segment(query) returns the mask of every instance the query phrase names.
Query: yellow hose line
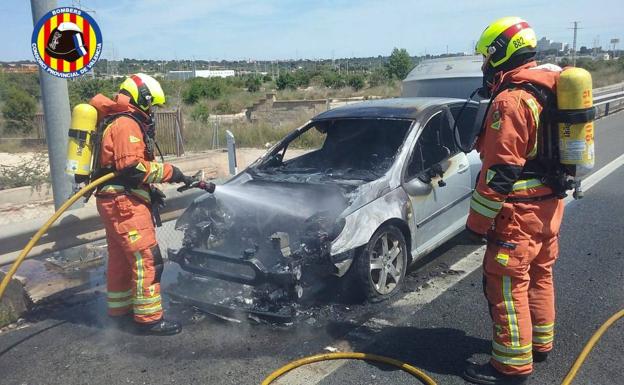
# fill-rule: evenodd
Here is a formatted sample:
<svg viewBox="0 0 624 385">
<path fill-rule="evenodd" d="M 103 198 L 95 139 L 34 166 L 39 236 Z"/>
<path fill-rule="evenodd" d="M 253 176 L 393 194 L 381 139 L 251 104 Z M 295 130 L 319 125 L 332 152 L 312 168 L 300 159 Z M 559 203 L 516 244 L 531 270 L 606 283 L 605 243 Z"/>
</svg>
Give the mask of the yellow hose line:
<svg viewBox="0 0 624 385">
<path fill-rule="evenodd" d="M 394 366 L 413 375 L 427 385 L 438 385 L 435 381 L 418 368 L 394 359 L 377 355 L 364 353 L 350 353 L 332 353 L 322 354 L 306 357 L 289 363 L 280 368 L 272 373 L 264 379 L 261 385 L 268 385 L 273 383 L 276 379 L 289 372 L 299 367 L 309 364 L 323 361 L 343 359 L 354 359 L 384 363 L 390 365 Z M 564 379 L 560 385 L 570 385 L 576 376 L 578 371 L 583 364 L 589 354 L 603 335 L 615 322 L 624 317 L 624 308 L 609 318 L 594 334 L 587 343 Z"/>
<path fill-rule="evenodd" d="M 105 182 L 117 176 L 117 173 L 109 173 L 97 179 L 84 187 L 64 203 L 48 220 L 37 232 L 30 240 L 11 267 L 0 284 L 0 299 L 1 299 L 9 283 L 19 267 L 28 254 L 39 240 L 46 232 L 49 228 L 60 216 L 64 212 L 80 198 L 86 193 Z"/>
<path fill-rule="evenodd" d="M 577 372 L 583 364 L 589 354 L 605 332 L 612 326 L 615 322 L 624 317 L 624 308 L 609 318 L 606 322 L 602 324 L 600 328 L 596 331 L 585 346 L 572 366 L 561 384 L 562 385 L 570 385 L 576 376 Z"/>
<path fill-rule="evenodd" d="M 294 369 L 312 363 L 323 361 L 343 359 L 355 359 L 382 363 L 394 366 L 412 375 L 420 380 L 427 385 L 437 385 L 435 381 L 418 368 L 394 359 L 373 354 L 352 352 L 339 352 L 337 353 L 332 353 L 320 354 L 303 358 L 292 362 L 275 371 L 265 378 L 261 385 L 268 385 L 274 382 L 277 378 Z"/>
</svg>

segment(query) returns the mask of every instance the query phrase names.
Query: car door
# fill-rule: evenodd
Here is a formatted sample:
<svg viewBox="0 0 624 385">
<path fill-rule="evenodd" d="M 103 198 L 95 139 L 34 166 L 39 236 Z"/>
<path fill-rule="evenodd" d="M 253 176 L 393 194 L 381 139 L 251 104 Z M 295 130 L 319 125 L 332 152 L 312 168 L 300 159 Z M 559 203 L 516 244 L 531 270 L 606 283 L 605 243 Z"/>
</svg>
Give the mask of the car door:
<svg viewBox="0 0 624 385">
<path fill-rule="evenodd" d="M 447 107 L 433 113 L 423 126 L 411 154 L 403 179 L 403 185 L 410 198 L 412 205 L 412 228 L 416 229 L 413 238 L 413 254 L 420 255 L 428 252 L 463 228 L 469 208 L 469 200 L 471 193 L 471 180 L 468 157 L 456 147 L 453 135 L 453 120 Z"/>
</svg>

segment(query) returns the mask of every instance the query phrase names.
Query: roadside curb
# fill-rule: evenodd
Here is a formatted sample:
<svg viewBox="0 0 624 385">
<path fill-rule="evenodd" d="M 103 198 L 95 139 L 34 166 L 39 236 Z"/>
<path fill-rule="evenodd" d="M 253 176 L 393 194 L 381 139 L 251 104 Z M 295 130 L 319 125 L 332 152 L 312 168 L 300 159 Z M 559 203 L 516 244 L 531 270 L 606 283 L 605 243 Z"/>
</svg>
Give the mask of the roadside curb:
<svg viewBox="0 0 624 385">
<path fill-rule="evenodd" d="M 0 328 L 4 327 L 17 321 L 27 312 L 32 304 L 32 302 L 25 289 L 24 282 L 14 277 L 9 284 L 5 293 L 0 301 Z M 4 278 L 5 274 L 4 272 L 0 272 L 0 279 Z"/>
</svg>

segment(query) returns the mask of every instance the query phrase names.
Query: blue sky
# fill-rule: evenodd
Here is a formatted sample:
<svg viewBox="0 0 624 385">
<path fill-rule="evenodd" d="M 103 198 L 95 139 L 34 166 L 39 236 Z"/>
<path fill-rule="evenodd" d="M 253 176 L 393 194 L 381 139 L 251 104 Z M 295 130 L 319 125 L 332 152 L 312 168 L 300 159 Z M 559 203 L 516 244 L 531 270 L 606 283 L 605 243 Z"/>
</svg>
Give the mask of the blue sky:
<svg viewBox="0 0 624 385">
<path fill-rule="evenodd" d="M 606 47 L 610 38 L 618 37 L 623 41 L 619 48 L 624 48 L 624 0 L 525 0 L 521 1 L 397 0 L 137 0 L 81 0 L 82 9 L 96 11 L 91 13 L 101 27 L 104 40 L 104 57 L 155 59 L 203 59 L 207 60 L 317 58 L 388 55 L 394 47 L 406 48 L 411 55 L 445 53 L 447 48 L 452 52 L 469 51 L 474 41 L 489 22 L 501 16 L 517 15 L 527 19 L 541 37 L 572 43 L 571 21 L 580 20 L 579 45 L 592 46 L 594 39 L 599 38 L 602 46 Z M 29 0 L 2 0 L 0 7 L 0 31 L 5 42 L 0 52 L 0 61 L 32 59 L 29 46 L 33 26 Z M 71 5 L 77 1 L 58 0 L 59 6 Z"/>
</svg>

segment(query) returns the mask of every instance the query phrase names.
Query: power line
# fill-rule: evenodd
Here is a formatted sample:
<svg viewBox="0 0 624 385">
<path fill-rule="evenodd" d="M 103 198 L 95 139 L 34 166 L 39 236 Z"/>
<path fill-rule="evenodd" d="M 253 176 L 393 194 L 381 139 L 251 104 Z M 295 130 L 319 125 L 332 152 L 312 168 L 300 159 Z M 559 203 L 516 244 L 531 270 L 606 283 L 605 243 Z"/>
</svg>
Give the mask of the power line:
<svg viewBox="0 0 624 385">
<path fill-rule="evenodd" d="M 577 33 L 578 29 L 583 29 L 578 27 L 579 22 L 581 21 L 573 21 L 574 27 L 568 29 L 573 29 L 574 33 L 573 39 L 572 58 L 572 66 L 576 66 L 576 53 L 577 37 Z"/>
</svg>

